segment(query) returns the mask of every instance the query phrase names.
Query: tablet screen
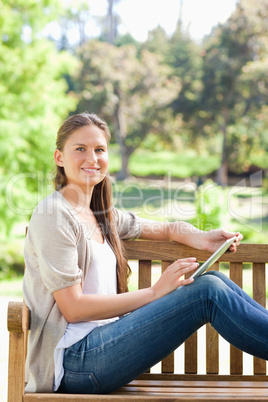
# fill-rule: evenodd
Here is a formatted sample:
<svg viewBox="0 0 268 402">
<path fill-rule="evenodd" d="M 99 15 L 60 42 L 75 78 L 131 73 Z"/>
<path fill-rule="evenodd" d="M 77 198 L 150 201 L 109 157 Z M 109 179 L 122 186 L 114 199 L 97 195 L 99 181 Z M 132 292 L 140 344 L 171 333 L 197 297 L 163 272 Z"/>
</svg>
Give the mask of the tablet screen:
<svg viewBox="0 0 268 402">
<path fill-rule="evenodd" d="M 199 276 L 214 264 L 225 252 L 233 243 L 236 239 L 236 236 L 229 239 L 220 246 L 214 253 L 211 257 L 210 257 L 201 265 L 199 267 L 191 276 L 191 278 L 196 278 Z"/>
</svg>

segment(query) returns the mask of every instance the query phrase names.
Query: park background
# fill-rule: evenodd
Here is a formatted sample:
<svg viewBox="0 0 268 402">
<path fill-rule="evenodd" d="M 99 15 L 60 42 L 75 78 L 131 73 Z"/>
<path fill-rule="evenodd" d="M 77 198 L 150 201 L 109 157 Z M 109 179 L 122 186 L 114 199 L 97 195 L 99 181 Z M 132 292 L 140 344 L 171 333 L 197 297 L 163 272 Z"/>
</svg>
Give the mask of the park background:
<svg viewBox="0 0 268 402">
<path fill-rule="evenodd" d="M 53 157 L 57 128 L 68 115 L 86 111 L 96 113 L 108 122 L 112 135 L 110 150 L 110 169 L 114 190 L 114 204 L 121 209 L 132 210 L 141 216 L 158 220 L 185 220 L 204 230 L 222 227 L 243 233 L 245 242 L 267 243 L 268 227 L 268 73 L 268 0 L 204 1 L 202 10 L 198 7 L 199 1 L 168 0 L 157 2 L 157 6 L 151 1 L 136 1 L 133 9 L 133 0 L 68 1 L 60 0 L 0 0 L 0 261 L 0 296 L 4 300 L 22 296 L 21 285 L 23 270 L 23 248 L 25 228 L 37 203 L 52 191 Z M 3 381 L 6 377 L 6 354 L 0 358 Z M 210 22 L 209 17 L 216 3 L 221 15 Z M 166 16 L 166 24 L 157 22 L 156 10 Z M 194 29 L 197 15 L 203 34 Z M 2 317 L 6 313 L 1 309 L 1 333 L 6 330 Z M 191 15 L 196 17 L 189 23 L 189 3 L 192 3 Z M 5 385 L 0 384 L 0 394 L 5 395 Z"/>
</svg>

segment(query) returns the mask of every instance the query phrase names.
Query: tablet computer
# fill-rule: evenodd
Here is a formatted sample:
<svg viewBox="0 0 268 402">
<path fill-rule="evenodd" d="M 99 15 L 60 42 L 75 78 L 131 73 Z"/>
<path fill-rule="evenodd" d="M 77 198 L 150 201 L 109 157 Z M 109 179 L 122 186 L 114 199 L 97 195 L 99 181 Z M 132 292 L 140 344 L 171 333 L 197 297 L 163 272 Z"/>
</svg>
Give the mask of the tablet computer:
<svg viewBox="0 0 268 402">
<path fill-rule="evenodd" d="M 191 278 L 196 278 L 199 276 L 214 264 L 225 252 L 229 247 L 233 244 L 237 237 L 235 236 L 225 241 L 205 262 L 199 266 L 197 270 L 191 275 Z"/>
</svg>

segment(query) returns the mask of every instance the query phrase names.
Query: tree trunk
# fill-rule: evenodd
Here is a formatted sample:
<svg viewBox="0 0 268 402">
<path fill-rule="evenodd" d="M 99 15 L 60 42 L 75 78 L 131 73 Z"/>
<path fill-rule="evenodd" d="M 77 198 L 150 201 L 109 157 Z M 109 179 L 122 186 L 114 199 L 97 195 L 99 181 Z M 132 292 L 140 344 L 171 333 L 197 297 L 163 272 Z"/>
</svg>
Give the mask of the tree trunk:
<svg viewBox="0 0 268 402">
<path fill-rule="evenodd" d="M 228 156 L 227 151 L 228 153 L 227 144 L 227 118 L 224 118 L 224 123 L 222 127 L 223 137 L 222 154 L 221 161 L 221 165 L 217 172 L 216 179 L 217 184 L 223 187 L 227 186 L 228 182 Z"/>
<path fill-rule="evenodd" d="M 129 171 L 128 166 L 129 159 L 132 153 L 132 151 L 127 147 L 125 143 L 127 134 L 127 129 L 126 122 L 124 114 L 123 109 L 120 103 L 120 97 L 118 93 L 117 93 L 119 100 L 115 110 L 116 129 L 117 137 L 117 141 L 120 147 L 121 165 L 121 169 L 117 176 L 117 180 L 122 180 L 126 179 L 129 175 Z"/>
<path fill-rule="evenodd" d="M 124 150 L 124 148 L 120 148 L 121 158 L 121 169 L 118 173 L 117 176 L 117 180 L 125 180 L 130 174 L 128 166 L 129 160 L 129 159 L 131 155 L 128 151 L 127 153 L 127 149 L 126 146 Z"/>
<path fill-rule="evenodd" d="M 107 27 L 108 43 L 113 44 L 114 42 L 114 17 L 113 10 L 114 0 L 108 0 L 108 4 L 107 23 Z"/>
</svg>

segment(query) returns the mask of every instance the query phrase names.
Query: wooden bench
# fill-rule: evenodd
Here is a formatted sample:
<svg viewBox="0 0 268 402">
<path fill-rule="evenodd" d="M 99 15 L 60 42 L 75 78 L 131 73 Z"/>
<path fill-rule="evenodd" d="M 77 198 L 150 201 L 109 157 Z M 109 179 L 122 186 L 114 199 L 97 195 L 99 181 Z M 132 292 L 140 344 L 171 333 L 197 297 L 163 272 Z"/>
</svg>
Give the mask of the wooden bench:
<svg viewBox="0 0 268 402">
<path fill-rule="evenodd" d="M 242 352 L 230 346 L 230 366 L 228 374 L 222 372 L 222 360 L 219 356 L 219 337 L 215 330 L 208 324 L 206 328 L 206 374 L 198 374 L 198 338 L 196 332 L 184 345 L 184 368 L 183 373 L 174 373 L 174 353 L 161 362 L 161 373 L 146 373 L 137 379 L 113 393 L 108 395 L 81 395 L 49 394 L 36 394 L 24 393 L 24 367 L 26 351 L 27 332 L 30 328 L 30 312 L 22 302 L 10 302 L 8 310 L 8 329 L 10 333 L 9 354 L 9 369 L 8 402 L 59 401 L 75 402 L 80 401 L 163 401 L 224 401 L 228 400 L 245 401 L 268 401 L 268 386 L 267 365 L 266 361 L 254 357 L 252 374 L 244 374 L 243 357 Z M 206 252 L 197 250 L 171 242 L 125 241 L 129 260 L 138 260 L 138 285 L 140 289 L 151 285 L 152 271 L 156 271 L 155 261 L 161 262 L 158 269 L 163 271 L 172 261 L 189 256 L 196 256 L 199 261 L 204 261 L 210 255 Z M 242 244 L 235 254 L 225 253 L 221 259 L 221 263 L 214 264 L 213 269 L 220 269 L 223 262 L 228 262 L 230 278 L 234 280 L 238 285 L 242 287 L 243 272 L 250 272 L 250 268 L 243 269 L 243 263 L 250 263 L 252 271 L 252 290 L 254 299 L 266 307 L 266 289 L 265 264 L 268 260 L 268 244 Z"/>
</svg>

